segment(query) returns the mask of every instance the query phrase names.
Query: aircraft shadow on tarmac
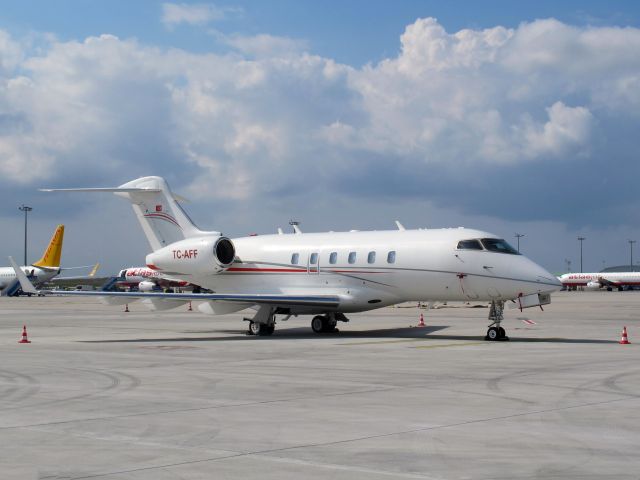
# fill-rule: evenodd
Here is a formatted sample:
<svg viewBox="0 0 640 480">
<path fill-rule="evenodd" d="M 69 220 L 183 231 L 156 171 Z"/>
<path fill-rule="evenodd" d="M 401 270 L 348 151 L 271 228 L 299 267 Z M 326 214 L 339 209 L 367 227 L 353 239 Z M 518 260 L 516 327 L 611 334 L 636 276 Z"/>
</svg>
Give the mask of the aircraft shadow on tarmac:
<svg viewBox="0 0 640 480">
<path fill-rule="evenodd" d="M 181 332 L 185 334 L 210 334 L 206 336 L 188 336 L 161 338 L 131 338 L 78 341 L 82 343 L 151 343 L 174 342 L 216 342 L 260 340 L 276 341 L 280 340 L 307 339 L 335 340 L 342 339 L 405 339 L 430 340 L 471 341 L 485 340 L 483 335 L 455 335 L 435 334 L 433 333 L 449 328 L 448 326 L 434 326 L 430 325 L 422 328 L 410 327 L 356 331 L 342 330 L 336 333 L 317 335 L 309 327 L 283 328 L 277 330 L 272 336 L 258 337 L 246 334 L 246 330 L 229 329 L 205 330 L 194 330 Z M 545 337 L 526 337 L 512 336 L 510 342 L 537 343 L 595 344 L 608 344 L 619 343 L 615 340 Z M 211 336 L 211 334 L 220 334 L 226 336 Z"/>
</svg>

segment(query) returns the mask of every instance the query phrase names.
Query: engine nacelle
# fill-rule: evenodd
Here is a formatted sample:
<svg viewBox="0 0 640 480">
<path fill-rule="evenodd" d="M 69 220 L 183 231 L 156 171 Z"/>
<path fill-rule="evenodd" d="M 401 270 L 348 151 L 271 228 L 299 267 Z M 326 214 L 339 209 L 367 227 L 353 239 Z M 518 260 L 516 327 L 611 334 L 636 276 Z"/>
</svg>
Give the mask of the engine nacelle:
<svg viewBox="0 0 640 480">
<path fill-rule="evenodd" d="M 146 280 L 138 283 L 138 290 L 141 292 L 149 292 L 153 291 L 157 287 L 156 283 L 151 281 Z"/>
<path fill-rule="evenodd" d="M 590 281 L 586 284 L 586 288 L 590 290 L 593 290 L 600 289 L 602 286 L 599 282 L 595 281 Z"/>
<path fill-rule="evenodd" d="M 194 275 L 216 274 L 222 272 L 230 267 L 235 257 L 235 248 L 229 237 L 207 237 L 186 239 L 169 245 L 146 256 L 146 262 L 149 267 L 163 272 Z"/>
</svg>

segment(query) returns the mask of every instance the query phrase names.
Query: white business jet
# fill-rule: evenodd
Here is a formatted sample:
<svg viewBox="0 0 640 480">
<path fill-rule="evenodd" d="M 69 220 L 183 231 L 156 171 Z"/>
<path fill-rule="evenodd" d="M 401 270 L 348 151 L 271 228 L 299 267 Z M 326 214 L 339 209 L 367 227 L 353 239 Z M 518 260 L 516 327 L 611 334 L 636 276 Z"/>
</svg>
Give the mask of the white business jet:
<svg viewBox="0 0 640 480">
<path fill-rule="evenodd" d="M 399 224 L 397 230 L 387 231 L 274 234 L 229 239 L 220 233 L 199 230 L 180 206 L 165 180 L 159 177 L 143 177 L 114 188 L 48 189 L 43 191 L 111 192 L 130 201 L 152 249 L 145 262 L 149 268 L 210 290 L 215 293 L 95 292 L 63 292 L 63 294 L 104 296 L 109 303 L 122 304 L 143 298 L 153 309 L 173 308 L 190 301 L 200 301 L 199 310 L 210 314 L 224 314 L 252 308 L 257 312 L 250 320 L 250 332 L 257 335 L 272 335 L 277 316 L 313 315 L 311 326 L 315 333 L 333 332 L 338 321 L 348 321 L 345 314 L 365 311 L 408 301 L 491 301 L 487 340 L 508 339 L 502 326 L 504 301 L 513 300 L 520 309 L 550 303 L 550 293 L 562 288 L 557 278 L 515 250 L 502 239 L 486 232 L 462 228 L 444 229 L 407 230 Z M 26 288 L 29 281 L 17 271 Z"/>
</svg>

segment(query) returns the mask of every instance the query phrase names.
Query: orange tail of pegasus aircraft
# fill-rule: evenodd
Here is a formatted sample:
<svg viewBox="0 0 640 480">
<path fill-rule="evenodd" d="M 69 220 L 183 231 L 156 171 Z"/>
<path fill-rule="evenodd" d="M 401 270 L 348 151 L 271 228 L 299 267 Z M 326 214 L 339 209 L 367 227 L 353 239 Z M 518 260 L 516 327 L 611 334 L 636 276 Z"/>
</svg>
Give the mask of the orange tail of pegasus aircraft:
<svg viewBox="0 0 640 480">
<path fill-rule="evenodd" d="M 64 225 L 58 225 L 41 259 L 31 265 L 36 267 L 47 268 L 59 268 L 60 264 L 64 233 Z"/>
</svg>

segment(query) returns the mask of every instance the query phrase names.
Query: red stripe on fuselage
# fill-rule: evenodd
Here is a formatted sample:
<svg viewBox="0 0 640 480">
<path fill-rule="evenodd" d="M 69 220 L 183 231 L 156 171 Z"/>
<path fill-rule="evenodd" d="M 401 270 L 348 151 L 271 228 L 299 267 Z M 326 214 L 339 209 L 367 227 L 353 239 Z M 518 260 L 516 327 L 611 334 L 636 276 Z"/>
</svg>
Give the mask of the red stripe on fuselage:
<svg viewBox="0 0 640 480">
<path fill-rule="evenodd" d="M 253 273 L 308 273 L 307 268 L 305 267 L 298 269 L 276 268 L 239 267 L 232 267 L 226 270 L 228 272 Z M 346 270 L 342 270 L 322 269 L 322 266 L 319 270 L 334 273 L 357 273 L 361 274 L 378 273 L 387 273 L 385 272 L 368 271 Z M 317 273 L 317 267 L 310 267 L 310 271 L 313 273 Z"/>
</svg>

